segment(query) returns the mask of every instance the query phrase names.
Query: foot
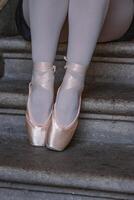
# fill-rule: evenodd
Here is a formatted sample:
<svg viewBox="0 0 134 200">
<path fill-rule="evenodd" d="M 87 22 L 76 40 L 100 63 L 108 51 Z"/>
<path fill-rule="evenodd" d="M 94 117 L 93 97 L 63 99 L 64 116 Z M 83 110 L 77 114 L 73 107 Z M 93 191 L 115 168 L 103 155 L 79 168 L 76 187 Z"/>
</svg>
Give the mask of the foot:
<svg viewBox="0 0 134 200">
<path fill-rule="evenodd" d="M 34 65 L 32 77 L 32 83 L 31 94 L 29 97 L 29 110 L 31 114 L 32 118 L 34 122 L 35 123 L 39 125 L 43 125 L 48 118 L 52 110 L 54 93 L 54 74 L 53 65 L 48 63 L 43 63 L 43 62 Z"/>
<path fill-rule="evenodd" d="M 80 96 L 81 96 L 84 86 L 85 76 L 86 68 L 83 66 L 75 64 L 69 64 L 71 65 L 67 65 L 67 69 L 65 74 L 64 79 L 56 99 L 56 114 L 57 122 L 63 126 L 68 126 L 75 118 L 78 112 Z"/>
</svg>

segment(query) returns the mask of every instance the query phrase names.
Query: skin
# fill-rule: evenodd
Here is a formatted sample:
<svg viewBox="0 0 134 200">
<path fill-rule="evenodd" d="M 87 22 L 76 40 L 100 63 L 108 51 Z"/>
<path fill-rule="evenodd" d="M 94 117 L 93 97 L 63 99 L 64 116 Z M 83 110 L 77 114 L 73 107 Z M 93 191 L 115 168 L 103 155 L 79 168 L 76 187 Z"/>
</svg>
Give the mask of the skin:
<svg viewBox="0 0 134 200">
<path fill-rule="evenodd" d="M 106 42 L 108 41 L 117 39 L 121 37 L 128 29 L 130 25 L 133 18 L 134 12 L 134 5 L 133 0 L 110 0 L 109 10 L 108 11 L 103 27 L 99 38 L 99 42 Z M 24 0 L 23 3 L 24 16 L 26 21 L 28 25 L 30 25 L 29 14 L 29 5 L 28 0 Z"/>
<path fill-rule="evenodd" d="M 132 21 L 134 13 L 134 5 L 133 0 L 111 0 L 110 3 L 109 8 L 105 22 L 102 30 L 100 35 L 99 42 L 105 42 L 113 40 L 118 39 L 125 34 L 128 29 Z"/>
</svg>

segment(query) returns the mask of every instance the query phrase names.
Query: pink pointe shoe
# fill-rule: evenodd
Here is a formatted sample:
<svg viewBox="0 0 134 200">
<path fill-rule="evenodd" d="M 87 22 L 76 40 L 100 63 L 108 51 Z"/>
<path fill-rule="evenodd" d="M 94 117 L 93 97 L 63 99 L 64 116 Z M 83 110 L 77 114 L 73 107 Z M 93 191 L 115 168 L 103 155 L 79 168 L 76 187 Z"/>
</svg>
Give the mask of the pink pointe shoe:
<svg viewBox="0 0 134 200">
<path fill-rule="evenodd" d="M 56 119 L 57 119 L 56 110 L 56 103 L 55 101 L 54 110 L 52 116 L 52 124 L 49 131 L 47 141 L 47 145 L 46 143 L 47 148 L 51 149 L 52 150 L 59 151 L 63 151 L 69 144 L 72 138 L 73 137 L 77 127 L 78 123 L 78 118 L 80 113 L 81 103 L 81 95 L 80 95 L 78 111 L 77 114 L 75 118 L 68 126 L 64 127 L 59 124 Z M 73 75 L 72 73 L 76 70 L 80 72 L 82 66 L 77 64 L 73 64 L 73 66 L 69 65 L 65 66 L 66 69 L 67 67 L 70 72 L 70 77 L 67 85 L 65 86 L 68 88 L 77 87 L 78 82 L 77 81 Z M 57 93 L 57 97 L 58 95 L 61 87 L 60 86 Z M 83 88 L 82 86 L 81 94 L 82 94 Z M 71 68 L 71 67 L 73 67 L 73 72 Z"/>
<path fill-rule="evenodd" d="M 29 97 L 28 98 L 27 104 L 26 117 L 26 126 L 29 139 L 31 145 L 38 147 L 45 146 L 46 144 L 46 142 L 48 131 L 50 127 L 52 118 L 52 115 L 53 107 L 47 119 L 44 123 L 43 125 L 37 125 L 34 121 L 32 117 L 31 113 L 29 109 Z M 41 80 L 41 84 L 43 85 L 43 87 L 47 88 L 47 80 L 48 80 L 46 76 L 46 79 L 42 81 Z M 31 90 L 32 84 L 30 81 L 29 88 L 29 96 L 31 95 Z M 55 66 L 53 66 L 53 71 L 55 71 Z M 47 74 L 46 75 L 47 77 Z"/>
</svg>

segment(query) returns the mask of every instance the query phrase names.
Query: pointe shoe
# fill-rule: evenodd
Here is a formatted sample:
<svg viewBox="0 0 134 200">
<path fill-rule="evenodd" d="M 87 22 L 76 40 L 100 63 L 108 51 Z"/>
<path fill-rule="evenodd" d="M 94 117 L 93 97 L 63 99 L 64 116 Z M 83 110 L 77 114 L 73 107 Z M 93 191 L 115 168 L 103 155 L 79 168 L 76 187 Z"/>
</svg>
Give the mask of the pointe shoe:
<svg viewBox="0 0 134 200">
<path fill-rule="evenodd" d="M 26 126 L 29 139 L 31 145 L 34 146 L 39 147 L 44 146 L 46 145 L 46 141 L 49 128 L 51 124 L 52 116 L 53 107 L 52 109 L 49 116 L 48 115 L 48 119 L 43 123 L 45 124 L 41 125 L 36 124 L 32 118 L 32 116 L 29 109 L 29 97 L 28 98 L 27 104 L 26 117 Z M 46 78 L 47 80 L 45 80 L 41 82 L 41 85 L 46 88 L 47 88 L 47 81 L 48 80 L 47 77 Z M 31 95 L 31 90 L 32 84 L 30 81 L 29 88 L 29 96 Z M 55 66 L 53 66 L 53 70 L 55 73 Z"/>
<path fill-rule="evenodd" d="M 60 125 L 57 121 L 56 112 L 56 101 L 54 105 L 54 110 L 52 116 L 52 124 L 49 131 L 47 140 L 46 147 L 52 150 L 59 151 L 63 151 L 69 144 L 73 137 L 77 127 L 78 123 L 78 118 L 80 113 L 81 103 L 81 97 L 84 85 L 81 89 L 81 94 L 79 100 L 79 105 L 77 114 L 75 118 L 69 125 L 65 127 Z M 75 64 L 73 64 L 73 70 L 72 72 L 71 66 L 65 66 L 66 69 L 67 67 L 69 71 L 70 69 L 70 78 L 66 87 L 68 88 L 77 87 L 77 83 L 78 84 L 73 75 L 73 73 L 76 69 L 80 71 L 82 66 Z M 57 94 L 57 97 L 60 91 L 61 87 L 59 87 Z"/>
</svg>

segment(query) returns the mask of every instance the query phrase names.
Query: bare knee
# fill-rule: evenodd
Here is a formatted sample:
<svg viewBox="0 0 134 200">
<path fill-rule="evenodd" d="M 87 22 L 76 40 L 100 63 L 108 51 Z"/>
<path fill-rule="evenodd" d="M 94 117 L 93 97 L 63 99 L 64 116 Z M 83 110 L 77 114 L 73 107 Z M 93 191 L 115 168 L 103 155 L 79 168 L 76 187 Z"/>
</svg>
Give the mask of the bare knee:
<svg viewBox="0 0 134 200">
<path fill-rule="evenodd" d="M 105 20 L 104 25 L 101 32 L 99 40 L 99 42 L 104 42 L 112 40 L 118 39 L 122 36 L 124 35 L 124 34 L 128 29 L 132 21 L 134 14 L 134 4 L 133 0 L 111 0 L 109 5 L 109 9 Z"/>
</svg>

